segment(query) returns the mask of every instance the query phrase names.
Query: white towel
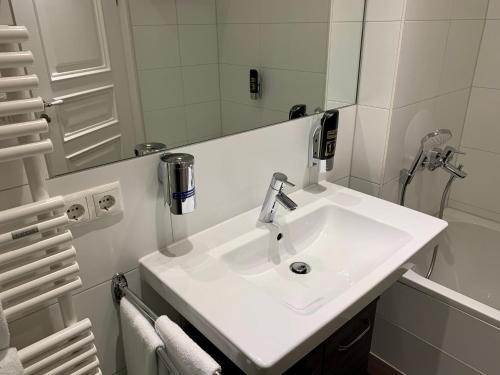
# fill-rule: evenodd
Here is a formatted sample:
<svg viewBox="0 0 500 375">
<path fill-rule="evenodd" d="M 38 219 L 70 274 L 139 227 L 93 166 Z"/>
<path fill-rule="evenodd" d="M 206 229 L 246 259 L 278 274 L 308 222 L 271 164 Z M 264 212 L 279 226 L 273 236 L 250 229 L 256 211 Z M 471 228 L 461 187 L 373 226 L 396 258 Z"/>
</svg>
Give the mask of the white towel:
<svg viewBox="0 0 500 375">
<path fill-rule="evenodd" d="M 0 350 L 4 350 L 10 346 L 10 333 L 8 327 L 7 321 L 3 310 L 1 300 L 0 303 Z"/>
<path fill-rule="evenodd" d="M 182 375 L 214 375 L 221 371 L 220 366 L 187 335 L 178 325 L 173 322 L 166 316 L 162 316 L 156 320 L 155 325 L 156 331 L 162 339 L 165 344 L 166 351 L 169 358 L 178 371 Z"/>
<path fill-rule="evenodd" d="M 17 350 L 14 348 L 5 349 L 0 352 L 0 375 L 24 375 L 24 370 L 18 356 Z"/>
<path fill-rule="evenodd" d="M 164 345 L 161 338 L 157 335 L 153 327 L 148 321 L 126 298 L 122 298 L 120 304 L 120 312 L 122 332 L 127 370 L 127 375 L 159 375 L 156 353 L 156 348 Z"/>
</svg>

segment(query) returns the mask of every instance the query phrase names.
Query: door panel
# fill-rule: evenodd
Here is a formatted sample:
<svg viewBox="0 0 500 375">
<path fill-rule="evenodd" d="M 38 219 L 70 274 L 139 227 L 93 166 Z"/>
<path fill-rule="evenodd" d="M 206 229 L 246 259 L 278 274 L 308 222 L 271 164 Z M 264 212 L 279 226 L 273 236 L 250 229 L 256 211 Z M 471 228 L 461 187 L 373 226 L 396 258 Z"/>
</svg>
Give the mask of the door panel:
<svg viewBox="0 0 500 375">
<path fill-rule="evenodd" d="M 62 99 L 63 103 L 45 110 L 50 119 L 50 136 L 54 145 L 54 152 L 46 156 L 51 176 L 87 168 L 133 156 L 135 145 L 144 141 L 135 127 L 143 127 L 132 113 L 140 110 L 140 104 L 130 99 L 132 91 L 137 89 L 133 84 L 129 84 L 128 71 L 133 71 L 128 65 L 122 31 L 124 27 L 121 22 L 124 12 L 114 0 L 12 0 L 17 23 L 27 26 L 32 36 L 24 48 L 32 50 L 37 65 L 28 69 L 39 76 L 40 84 L 35 94 L 43 97 L 46 101 Z"/>
</svg>

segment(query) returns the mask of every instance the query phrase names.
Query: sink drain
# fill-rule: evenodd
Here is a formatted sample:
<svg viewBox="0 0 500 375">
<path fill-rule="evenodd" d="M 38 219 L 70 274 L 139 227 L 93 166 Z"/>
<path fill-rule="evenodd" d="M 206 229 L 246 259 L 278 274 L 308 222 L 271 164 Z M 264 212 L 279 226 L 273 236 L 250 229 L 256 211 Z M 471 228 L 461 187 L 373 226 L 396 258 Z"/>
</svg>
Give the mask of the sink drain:
<svg viewBox="0 0 500 375">
<path fill-rule="evenodd" d="M 311 270 L 311 268 L 307 263 L 303 262 L 294 262 L 289 267 L 292 272 L 298 274 L 306 274 L 310 272 Z"/>
</svg>

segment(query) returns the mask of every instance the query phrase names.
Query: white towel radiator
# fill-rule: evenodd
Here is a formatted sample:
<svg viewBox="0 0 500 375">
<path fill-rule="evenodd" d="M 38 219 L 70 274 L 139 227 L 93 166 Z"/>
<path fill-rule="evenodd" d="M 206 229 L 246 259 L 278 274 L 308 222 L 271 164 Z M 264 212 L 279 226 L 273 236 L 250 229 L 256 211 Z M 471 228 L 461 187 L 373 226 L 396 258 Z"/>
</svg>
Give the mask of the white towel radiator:
<svg viewBox="0 0 500 375">
<path fill-rule="evenodd" d="M 38 76 L 26 74 L 26 67 L 34 62 L 31 52 L 22 50 L 21 43 L 30 37 L 25 26 L 0 26 L 0 141 L 9 140 L 8 147 L 0 147 L 0 163 L 18 159 L 22 160 L 34 202 L 0 212 L 0 298 L 8 321 L 12 321 L 52 301 L 57 300 L 65 328 L 29 346 L 19 350 L 19 356 L 27 375 L 35 374 L 56 375 L 101 375 L 90 321 L 86 319 L 79 321 L 74 310 L 72 292 L 82 286 L 71 232 L 66 228 L 69 219 L 64 211 L 64 199 L 60 197 L 50 197 L 46 186 L 46 166 L 43 154 L 53 151 L 51 139 L 42 139 L 39 134 L 48 133 L 48 125 L 45 119 L 36 119 L 35 112 L 42 112 L 47 104 L 39 97 L 32 97 L 30 90 L 38 86 Z"/>
</svg>

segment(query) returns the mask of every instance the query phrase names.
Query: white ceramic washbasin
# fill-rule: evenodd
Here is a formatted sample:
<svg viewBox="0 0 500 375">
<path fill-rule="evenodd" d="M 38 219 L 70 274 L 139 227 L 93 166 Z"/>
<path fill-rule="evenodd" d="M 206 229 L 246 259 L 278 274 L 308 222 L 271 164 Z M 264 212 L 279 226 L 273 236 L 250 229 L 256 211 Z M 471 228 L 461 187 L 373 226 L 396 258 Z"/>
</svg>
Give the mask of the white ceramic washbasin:
<svg viewBox="0 0 500 375">
<path fill-rule="evenodd" d="M 248 374 L 280 374 L 319 344 L 399 278 L 405 270 L 404 263 L 426 244 L 446 228 L 446 222 L 349 189 L 325 182 L 290 195 L 300 205 L 296 211 L 290 212 L 280 209 L 273 224 L 257 223 L 259 207 L 145 257 L 140 260 L 143 276 L 147 282 L 242 369 Z M 305 262 L 310 269 L 306 274 L 293 273 L 289 266 L 296 262 Z"/>
</svg>

